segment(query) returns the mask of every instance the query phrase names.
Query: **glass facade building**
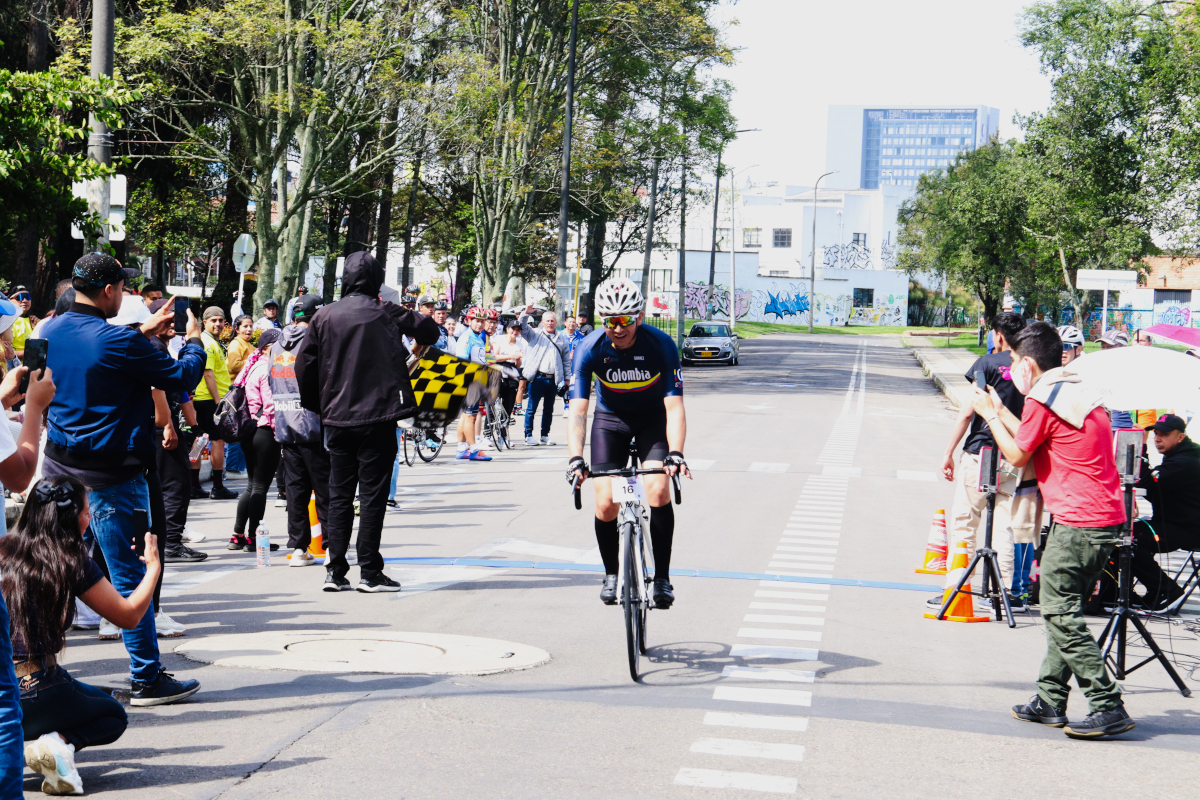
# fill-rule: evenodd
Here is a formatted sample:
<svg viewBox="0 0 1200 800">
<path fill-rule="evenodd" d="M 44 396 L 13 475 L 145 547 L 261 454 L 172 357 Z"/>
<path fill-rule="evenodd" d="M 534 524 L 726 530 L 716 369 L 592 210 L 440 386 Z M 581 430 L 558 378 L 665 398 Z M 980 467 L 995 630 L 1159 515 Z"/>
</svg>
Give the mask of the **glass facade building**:
<svg viewBox="0 0 1200 800">
<path fill-rule="evenodd" d="M 982 143 L 976 141 L 978 111 L 974 109 L 934 109 L 864 109 L 863 114 L 861 189 L 876 189 L 883 185 L 915 186 L 918 176 L 924 172 L 949 166 L 959 153 L 972 150 Z"/>
</svg>

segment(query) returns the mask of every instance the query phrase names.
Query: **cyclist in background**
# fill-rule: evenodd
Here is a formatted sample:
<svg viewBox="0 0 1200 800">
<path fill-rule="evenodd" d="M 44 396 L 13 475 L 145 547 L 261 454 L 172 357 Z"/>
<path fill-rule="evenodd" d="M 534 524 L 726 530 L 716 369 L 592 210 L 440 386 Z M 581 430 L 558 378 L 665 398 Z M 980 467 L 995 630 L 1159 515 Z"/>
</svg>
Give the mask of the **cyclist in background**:
<svg viewBox="0 0 1200 800">
<path fill-rule="evenodd" d="M 582 456 L 593 378 L 598 392 L 591 442 L 592 466 L 598 471 L 621 469 L 627 465 L 631 442 L 635 442 L 642 468 L 665 468 L 666 474 L 643 475 L 650 511 L 650 526 L 655 567 L 653 601 L 658 609 L 668 609 L 675 600 L 669 574 L 675 516 L 669 492 L 669 476 L 679 473 L 691 477 L 682 452 L 687 432 L 679 354 L 672 338 L 652 326 L 643 326 L 645 300 L 635 283 L 623 278 L 606 281 L 596 290 L 595 309 L 603 325 L 575 347 L 568 436 L 570 459 L 567 477 L 574 484 L 588 476 L 590 468 Z M 600 597 L 605 604 L 615 604 L 618 564 L 618 506 L 612 499 L 611 478 L 595 479 L 596 507 L 595 532 L 606 573 Z"/>
<path fill-rule="evenodd" d="M 1062 365 L 1064 366 L 1083 355 L 1085 341 L 1082 332 L 1076 327 L 1072 325 L 1062 325 L 1057 330 L 1063 345 Z"/>
</svg>

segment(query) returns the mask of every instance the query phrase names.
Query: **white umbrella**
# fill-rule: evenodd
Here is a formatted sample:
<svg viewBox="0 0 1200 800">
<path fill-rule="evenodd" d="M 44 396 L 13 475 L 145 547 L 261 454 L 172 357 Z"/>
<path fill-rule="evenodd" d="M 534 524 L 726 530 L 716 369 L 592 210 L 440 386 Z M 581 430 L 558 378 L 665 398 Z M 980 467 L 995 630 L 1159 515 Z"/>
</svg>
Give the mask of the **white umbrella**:
<svg viewBox="0 0 1200 800">
<path fill-rule="evenodd" d="M 1169 349 L 1154 347 L 1130 346 L 1093 352 L 1071 362 L 1066 369 L 1079 375 L 1086 386 L 1098 389 L 1104 393 L 1106 407 L 1119 410 L 1170 408 L 1178 411 L 1200 409 L 1200 359 Z"/>
</svg>

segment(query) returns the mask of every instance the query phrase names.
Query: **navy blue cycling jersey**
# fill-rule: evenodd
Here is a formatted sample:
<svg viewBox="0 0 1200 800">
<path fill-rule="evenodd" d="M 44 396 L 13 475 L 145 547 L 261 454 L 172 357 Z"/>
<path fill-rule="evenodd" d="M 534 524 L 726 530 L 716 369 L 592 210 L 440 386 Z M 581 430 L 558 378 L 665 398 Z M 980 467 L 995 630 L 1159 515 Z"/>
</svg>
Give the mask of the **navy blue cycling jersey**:
<svg viewBox="0 0 1200 800">
<path fill-rule="evenodd" d="M 590 398 L 593 378 L 596 382 L 598 399 L 597 409 L 622 417 L 664 413 L 663 397 L 682 395 L 683 389 L 678 351 L 672 338 L 656 328 L 644 324 L 639 326 L 633 346 L 624 350 L 615 349 L 602 329 L 594 331 L 575 347 L 573 361 L 573 375 L 570 395 L 573 400 Z"/>
</svg>

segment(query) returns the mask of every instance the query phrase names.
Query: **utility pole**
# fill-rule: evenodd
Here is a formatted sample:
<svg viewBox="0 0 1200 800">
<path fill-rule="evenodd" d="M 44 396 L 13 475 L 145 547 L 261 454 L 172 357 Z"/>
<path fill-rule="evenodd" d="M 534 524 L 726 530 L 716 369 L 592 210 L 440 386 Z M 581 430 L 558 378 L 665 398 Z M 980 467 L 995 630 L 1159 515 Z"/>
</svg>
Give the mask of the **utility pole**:
<svg viewBox="0 0 1200 800">
<path fill-rule="evenodd" d="M 817 194 L 820 181 L 829 175 L 839 172 L 833 171 L 824 174 L 818 178 L 813 190 L 813 203 L 812 248 L 810 275 L 809 310 L 810 319 L 808 329 L 809 334 L 814 333 L 815 304 L 815 262 L 816 240 Z"/>
<path fill-rule="evenodd" d="M 575 80 L 579 0 L 574 0 L 572 5 L 567 82 L 561 185 L 559 231 L 557 276 L 565 275 L 567 268 L 568 220 L 573 111 Z"/>
<path fill-rule="evenodd" d="M 712 300 L 714 292 L 715 276 L 715 258 L 717 247 L 717 234 L 719 195 L 719 182 L 721 171 L 721 161 L 725 144 L 737 134 L 744 132 L 757 132 L 761 129 L 741 129 L 734 131 L 733 136 L 722 140 L 719 148 L 715 174 L 713 208 L 713 219 L 712 242 L 710 256 L 710 270 L 706 309 L 704 319 L 712 320 Z"/>
<path fill-rule="evenodd" d="M 92 41 L 90 76 L 93 80 L 102 77 L 111 78 L 113 73 L 114 28 L 114 0 L 93 0 Z M 112 137 L 104 122 L 91 112 L 89 118 L 90 133 L 88 140 L 88 157 L 94 161 L 105 166 L 112 164 Z M 100 216 L 102 224 L 101 233 L 97 243 L 107 241 L 107 224 L 109 216 L 111 183 L 107 178 L 90 182 L 88 194 L 89 208 Z"/>
</svg>

